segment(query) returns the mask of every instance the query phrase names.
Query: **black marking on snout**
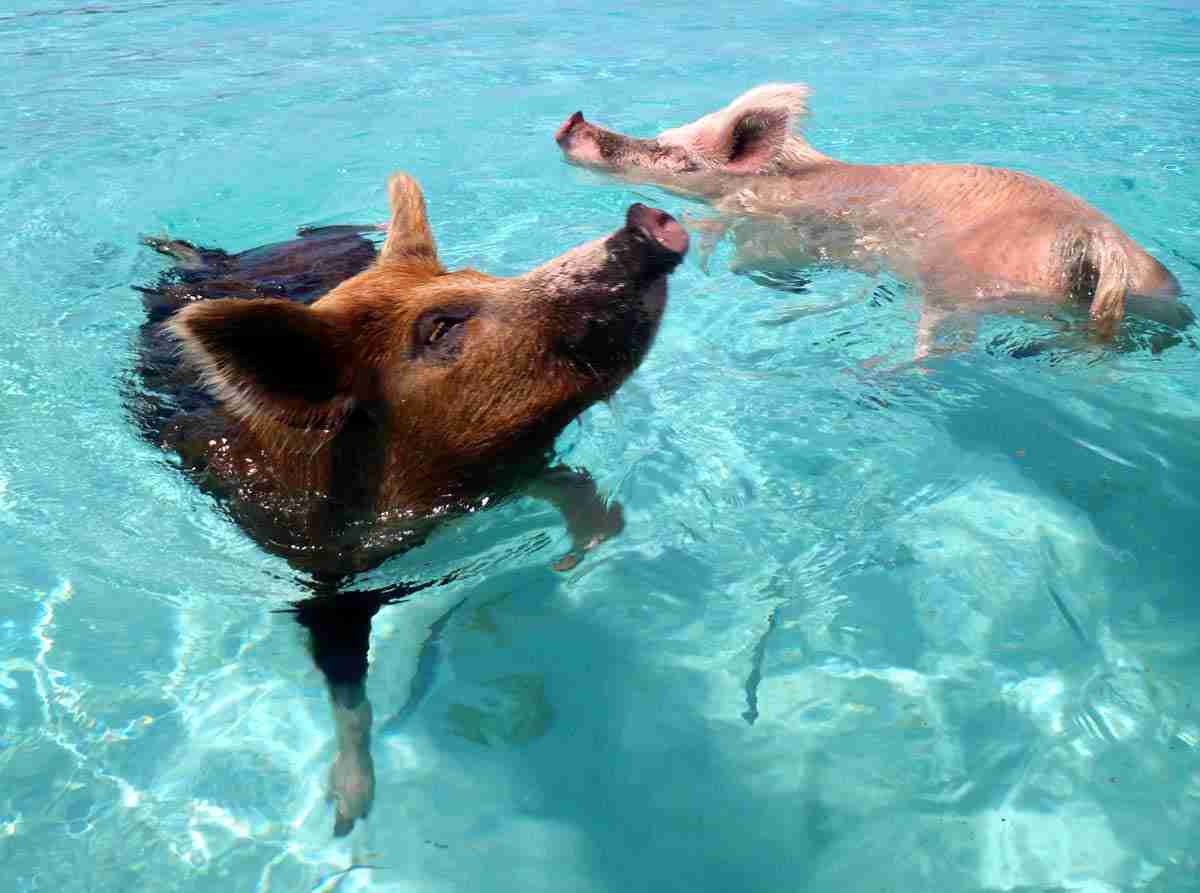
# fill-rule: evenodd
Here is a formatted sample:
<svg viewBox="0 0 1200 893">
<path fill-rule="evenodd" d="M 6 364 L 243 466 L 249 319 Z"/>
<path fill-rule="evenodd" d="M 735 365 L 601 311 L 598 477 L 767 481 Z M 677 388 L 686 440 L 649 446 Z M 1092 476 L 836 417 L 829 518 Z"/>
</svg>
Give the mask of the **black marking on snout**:
<svg viewBox="0 0 1200 893">
<path fill-rule="evenodd" d="M 590 134 L 593 142 L 601 156 L 609 161 L 618 156 L 622 147 L 622 141 L 613 133 L 596 128 Z"/>
<path fill-rule="evenodd" d="M 684 256 L 659 243 L 653 236 L 636 225 L 632 225 L 615 232 L 605 243 L 608 250 L 609 262 L 604 265 L 605 274 L 615 263 L 617 271 L 633 271 L 636 283 L 643 284 L 671 273 L 680 263 Z"/>
<path fill-rule="evenodd" d="M 605 240 L 606 258 L 599 268 L 576 282 L 577 289 L 560 312 L 561 329 L 554 341 L 554 350 L 582 372 L 595 375 L 626 371 L 636 365 L 648 350 L 657 332 L 662 310 L 646 300 L 647 291 L 658 286 L 656 281 L 665 277 L 681 262 L 682 256 L 667 249 L 637 227 L 625 227 Z"/>
</svg>

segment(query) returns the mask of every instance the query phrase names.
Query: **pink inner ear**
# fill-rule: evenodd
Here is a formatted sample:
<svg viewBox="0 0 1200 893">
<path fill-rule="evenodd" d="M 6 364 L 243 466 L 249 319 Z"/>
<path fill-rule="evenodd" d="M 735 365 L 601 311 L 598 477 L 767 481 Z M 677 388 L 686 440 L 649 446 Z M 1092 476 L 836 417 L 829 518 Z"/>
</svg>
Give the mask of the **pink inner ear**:
<svg viewBox="0 0 1200 893">
<path fill-rule="evenodd" d="M 769 141 L 764 139 L 753 148 L 743 152 L 736 158 L 724 164 L 724 169 L 737 173 L 753 173 L 765 166 L 772 156 L 774 148 Z"/>
<path fill-rule="evenodd" d="M 729 131 L 726 149 L 728 160 L 722 165 L 726 170 L 737 173 L 752 173 L 764 167 L 775 154 L 786 135 L 788 116 L 768 111 L 757 111 L 742 115 Z"/>
</svg>

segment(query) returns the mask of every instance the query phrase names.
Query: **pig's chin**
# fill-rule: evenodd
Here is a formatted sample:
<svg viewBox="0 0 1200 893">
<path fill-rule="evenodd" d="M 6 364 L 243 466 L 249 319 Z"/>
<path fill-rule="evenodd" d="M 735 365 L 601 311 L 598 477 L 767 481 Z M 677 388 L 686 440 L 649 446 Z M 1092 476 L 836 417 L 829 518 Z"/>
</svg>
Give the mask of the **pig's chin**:
<svg viewBox="0 0 1200 893">
<path fill-rule="evenodd" d="M 612 175 L 616 173 L 615 168 L 606 161 L 598 157 L 594 159 L 573 154 L 564 153 L 564 160 L 572 166 L 600 174 Z"/>
<path fill-rule="evenodd" d="M 580 329 L 556 343 L 554 352 L 571 363 L 590 381 L 591 385 L 606 393 L 619 387 L 622 381 L 638 367 L 647 354 L 657 334 L 667 301 L 667 273 L 640 282 L 635 291 L 627 291 L 614 305 L 614 313 L 610 315 L 599 309 L 580 313 Z"/>
<path fill-rule="evenodd" d="M 644 359 L 656 337 L 664 314 L 668 299 L 668 274 L 664 273 L 652 279 L 642 287 L 640 294 L 640 318 L 638 324 L 629 333 L 630 355 L 633 359 L 634 369 Z"/>
<path fill-rule="evenodd" d="M 663 274 L 650 282 L 644 289 L 641 296 L 643 307 L 647 316 L 654 321 L 655 327 L 662 316 L 667 303 L 668 289 L 667 285 L 668 275 Z"/>
<path fill-rule="evenodd" d="M 617 166 L 609 159 L 603 155 L 598 146 L 588 141 L 581 141 L 562 148 L 563 159 L 570 165 L 599 173 L 612 175 L 618 172 Z"/>
</svg>

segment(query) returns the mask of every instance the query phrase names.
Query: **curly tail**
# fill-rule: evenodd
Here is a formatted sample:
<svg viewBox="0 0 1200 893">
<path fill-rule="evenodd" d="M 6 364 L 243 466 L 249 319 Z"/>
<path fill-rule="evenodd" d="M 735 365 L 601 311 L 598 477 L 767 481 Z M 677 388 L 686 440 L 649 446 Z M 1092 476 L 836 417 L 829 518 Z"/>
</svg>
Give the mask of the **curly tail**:
<svg viewBox="0 0 1200 893">
<path fill-rule="evenodd" d="M 1091 300 L 1089 312 L 1096 336 L 1101 340 L 1111 340 L 1116 334 L 1125 313 L 1126 297 L 1130 290 L 1130 261 L 1124 241 L 1118 232 L 1103 230 L 1091 230 L 1085 237 L 1086 245 L 1072 273 L 1070 287 L 1074 297 Z"/>
</svg>

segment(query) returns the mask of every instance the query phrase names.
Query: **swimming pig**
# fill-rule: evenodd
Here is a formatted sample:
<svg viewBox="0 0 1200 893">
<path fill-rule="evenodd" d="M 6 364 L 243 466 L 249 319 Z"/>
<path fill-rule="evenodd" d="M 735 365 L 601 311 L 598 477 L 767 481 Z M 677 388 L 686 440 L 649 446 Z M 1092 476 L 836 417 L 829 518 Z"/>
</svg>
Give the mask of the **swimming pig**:
<svg viewBox="0 0 1200 893">
<path fill-rule="evenodd" d="M 620 506 L 607 503 L 585 473 L 550 464 L 554 439 L 581 411 L 611 395 L 642 361 L 656 334 L 667 298 L 667 279 L 688 249 L 686 230 L 664 212 L 634 203 L 620 229 L 513 279 L 501 279 L 471 270 L 447 271 L 439 261 L 421 192 L 414 180 L 399 174 L 390 180 L 391 219 L 378 258 L 364 227 L 332 228 L 237 255 L 159 238 L 148 242 L 179 264 L 144 294 L 151 320 L 143 326 L 140 380 L 132 408 L 146 438 L 182 457 L 185 467 L 261 546 L 310 576 L 316 595 L 293 606 L 329 688 L 338 739 L 330 787 L 336 801 L 335 835 L 345 834 L 371 807 L 375 779 L 369 748 L 372 713 L 364 689 L 371 618 L 382 605 L 422 587 L 356 593 L 345 588 L 353 576 L 422 541 L 438 522 L 515 495 L 532 495 L 560 508 L 572 538 L 573 551 L 555 566 L 562 570 L 621 527 Z"/>
<path fill-rule="evenodd" d="M 1192 316 L 1184 305 L 1168 300 L 1180 292 L 1175 277 L 1096 208 L 1041 179 L 1005 169 L 963 164 L 860 165 L 833 160 L 814 149 L 792 129 L 807 116 L 809 89 L 803 84 L 765 84 L 747 92 L 723 109 L 651 139 L 638 139 L 604 130 L 574 112 L 554 136 L 568 161 L 637 182 L 652 182 L 673 192 L 706 201 L 720 213 L 701 225 L 711 240 L 731 231 L 736 248 L 735 270 L 777 271 L 829 263 L 871 273 L 885 270 L 918 286 L 924 298 L 916 351 L 918 357 L 929 353 L 942 325 L 963 306 L 999 308 L 1007 298 L 1020 304 L 1071 301 L 1088 302 L 1092 331 L 1102 339 L 1112 338 L 1124 314 L 1127 297 L 1142 296 L 1138 309 L 1172 324 L 1185 325 Z"/>
</svg>

